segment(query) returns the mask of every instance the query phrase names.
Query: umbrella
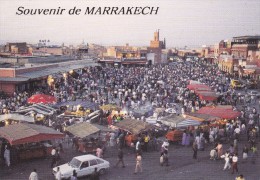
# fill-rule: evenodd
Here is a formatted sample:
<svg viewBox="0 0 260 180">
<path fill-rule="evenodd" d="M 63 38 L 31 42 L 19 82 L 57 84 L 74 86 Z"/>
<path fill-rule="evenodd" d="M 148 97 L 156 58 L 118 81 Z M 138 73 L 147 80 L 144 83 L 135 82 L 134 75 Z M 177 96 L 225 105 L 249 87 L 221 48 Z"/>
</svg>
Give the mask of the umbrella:
<svg viewBox="0 0 260 180">
<path fill-rule="evenodd" d="M 57 101 L 55 97 L 49 95 L 41 94 L 37 94 L 32 96 L 27 100 L 27 102 L 32 104 L 41 103 L 47 104 L 54 103 Z"/>
</svg>

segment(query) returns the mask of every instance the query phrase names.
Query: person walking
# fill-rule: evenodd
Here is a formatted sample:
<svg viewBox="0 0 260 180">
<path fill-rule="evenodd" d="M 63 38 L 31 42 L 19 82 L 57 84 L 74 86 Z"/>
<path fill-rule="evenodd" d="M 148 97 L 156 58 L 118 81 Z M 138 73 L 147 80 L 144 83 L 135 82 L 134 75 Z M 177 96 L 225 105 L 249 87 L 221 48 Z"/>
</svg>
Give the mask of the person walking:
<svg viewBox="0 0 260 180">
<path fill-rule="evenodd" d="M 236 153 L 235 153 L 232 158 L 232 174 L 234 174 L 235 169 L 236 171 L 237 173 L 238 171 L 238 166 L 237 168 L 238 158 Z"/>
<path fill-rule="evenodd" d="M 6 145 L 4 153 L 4 158 L 7 166 L 10 167 L 10 147 L 7 145 Z"/>
<path fill-rule="evenodd" d="M 197 156 L 198 146 L 195 140 L 193 143 L 192 150 L 193 148 L 193 159 L 197 159 Z"/>
<path fill-rule="evenodd" d="M 150 140 L 150 136 L 148 134 L 147 132 L 144 138 L 144 151 L 147 152 L 148 150 L 148 144 Z"/>
<path fill-rule="evenodd" d="M 242 151 L 242 155 L 243 161 L 246 161 L 247 157 L 248 159 L 248 154 L 249 150 L 247 146 L 248 145 L 245 145 Z"/>
<path fill-rule="evenodd" d="M 101 147 L 99 146 L 96 150 L 96 156 L 100 158 L 104 157 L 103 156 L 103 151 Z"/>
<path fill-rule="evenodd" d="M 54 146 L 51 152 L 51 160 L 52 158 L 51 164 L 51 168 L 53 168 L 53 167 L 56 163 L 56 153 L 57 153 L 55 148 Z"/>
<path fill-rule="evenodd" d="M 124 155 L 122 150 L 123 149 L 119 148 L 118 153 L 118 160 L 115 166 L 116 167 L 120 164 L 118 163 L 122 163 L 122 168 L 125 168 L 124 160 L 123 159 L 123 155 Z"/>
<path fill-rule="evenodd" d="M 142 171 L 142 158 L 140 154 L 138 153 L 137 152 L 136 161 L 136 165 L 134 174 L 138 174 L 136 173 L 140 170 L 141 173 Z"/>
<path fill-rule="evenodd" d="M 251 149 L 252 152 L 251 159 L 252 164 L 255 164 L 257 153 L 257 149 L 256 145 L 253 145 L 253 147 Z"/>
<path fill-rule="evenodd" d="M 223 154 L 223 147 L 222 143 L 219 142 L 216 148 L 217 150 L 217 159 L 220 159 Z"/>
<path fill-rule="evenodd" d="M 223 158 L 224 158 L 225 162 L 223 170 L 226 170 L 227 168 L 230 169 L 231 167 L 230 161 L 231 157 L 229 151 L 226 151 L 226 153 L 220 157 Z"/>
<path fill-rule="evenodd" d="M 36 169 L 34 169 L 33 172 L 32 171 L 29 177 L 29 180 L 38 180 L 39 179 L 38 176 Z"/>
</svg>

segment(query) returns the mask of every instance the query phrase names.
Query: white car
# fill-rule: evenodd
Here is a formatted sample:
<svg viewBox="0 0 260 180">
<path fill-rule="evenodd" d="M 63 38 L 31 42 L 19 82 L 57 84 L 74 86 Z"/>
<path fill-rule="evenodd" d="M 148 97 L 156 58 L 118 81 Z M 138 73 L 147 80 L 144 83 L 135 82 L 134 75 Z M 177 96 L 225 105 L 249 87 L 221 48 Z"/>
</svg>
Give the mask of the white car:
<svg viewBox="0 0 260 180">
<path fill-rule="evenodd" d="M 97 170 L 100 174 L 104 174 L 106 170 L 110 168 L 110 163 L 107 161 L 103 159 L 97 157 L 93 155 L 88 155 L 90 154 L 86 155 L 85 155 L 74 157 L 69 163 L 58 166 L 53 168 L 53 172 L 54 176 L 56 175 L 57 171 L 57 167 L 61 168 L 60 169 L 62 179 L 67 179 L 71 177 L 73 173 L 74 170 L 76 170 L 78 178 L 79 177 L 90 175 L 94 172 L 95 168 L 97 168 Z"/>
</svg>

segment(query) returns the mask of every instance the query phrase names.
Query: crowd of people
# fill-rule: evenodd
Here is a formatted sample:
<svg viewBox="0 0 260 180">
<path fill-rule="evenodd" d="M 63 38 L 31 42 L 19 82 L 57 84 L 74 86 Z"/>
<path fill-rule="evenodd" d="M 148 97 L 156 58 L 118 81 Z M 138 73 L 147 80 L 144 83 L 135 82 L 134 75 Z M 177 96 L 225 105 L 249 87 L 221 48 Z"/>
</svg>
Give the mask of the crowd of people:
<svg viewBox="0 0 260 180">
<path fill-rule="evenodd" d="M 257 110 L 260 105 L 257 98 L 235 90 L 230 85 L 231 79 L 235 77 L 230 74 L 220 71 L 216 65 L 207 65 L 198 61 L 196 62 L 184 62 L 169 64 L 162 64 L 143 67 L 87 67 L 82 70 L 82 73 L 75 73 L 55 79 L 55 84 L 45 88 L 34 89 L 29 92 L 15 92 L 12 97 L 7 97 L 0 99 L 0 114 L 5 114 L 19 109 L 20 107 L 28 105 L 27 100 L 31 95 L 40 92 L 52 95 L 56 98 L 58 103 L 73 101 L 77 99 L 94 103 L 97 105 L 103 105 L 111 103 L 115 103 L 123 109 L 130 111 L 138 109 L 147 104 L 154 108 L 169 108 L 174 103 L 182 110 L 176 114 L 184 114 L 188 112 L 193 112 L 208 104 L 219 105 L 231 105 L 234 110 L 239 110 L 242 115 L 237 119 L 227 122 L 225 125 L 207 128 L 202 128 L 191 131 L 184 132 L 182 144 L 186 146 L 192 145 L 193 153 L 193 158 L 196 159 L 198 150 L 204 150 L 206 144 L 213 144 L 214 146 L 210 153 L 210 159 L 224 159 L 225 163 L 224 170 L 232 167 L 232 172 L 238 171 L 237 163 L 238 161 L 238 148 L 240 140 L 240 136 L 247 135 L 248 144 L 243 150 L 243 158 L 246 159 L 246 155 L 249 151 L 253 153 L 252 160 L 257 155 L 256 140 L 259 136 L 259 113 Z M 193 92 L 186 88 L 191 79 L 207 85 L 219 95 L 216 101 L 212 102 L 202 100 Z M 154 137 L 150 134 L 144 134 L 135 142 L 136 152 L 136 165 L 135 174 L 138 170 L 142 171 L 142 150 L 147 152 L 148 143 L 153 141 Z M 160 161 L 161 165 L 169 165 L 168 156 L 168 145 L 166 141 L 161 147 Z M 125 139 L 121 137 L 123 133 L 111 133 L 108 137 L 111 146 L 115 144 L 115 139 Z M 123 154 L 122 149 L 124 146 L 120 145 L 118 152 L 118 159 L 117 166 L 121 163 L 124 168 Z M 224 153 L 222 144 L 224 141 L 232 144 L 229 149 Z M 142 148 L 138 145 L 142 143 Z M 101 156 L 100 151 L 97 155 Z"/>
</svg>

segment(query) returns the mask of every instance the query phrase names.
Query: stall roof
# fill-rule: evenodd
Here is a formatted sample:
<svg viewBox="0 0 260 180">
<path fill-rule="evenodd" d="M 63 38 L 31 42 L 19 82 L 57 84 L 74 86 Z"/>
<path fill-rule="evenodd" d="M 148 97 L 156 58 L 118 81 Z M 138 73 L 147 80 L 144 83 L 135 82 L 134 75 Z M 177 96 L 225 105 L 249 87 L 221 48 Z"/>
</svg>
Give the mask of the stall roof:
<svg viewBox="0 0 260 180">
<path fill-rule="evenodd" d="M 115 124 L 115 126 L 121 129 L 131 132 L 133 134 L 138 134 L 143 131 L 146 130 L 150 129 L 154 126 L 150 124 L 149 123 L 138 120 L 132 119 L 125 119 L 119 122 L 120 123 Z"/>
<path fill-rule="evenodd" d="M 95 126 L 91 124 L 86 122 L 82 122 L 82 123 L 75 124 L 66 128 L 67 131 L 76 136 L 82 138 L 89 136 L 96 133 L 100 131 L 100 129 Z"/>
<path fill-rule="evenodd" d="M 41 104 L 34 104 L 28 107 L 22 108 L 21 108 L 15 112 L 18 113 L 26 113 L 32 111 L 34 111 L 38 113 L 46 115 L 50 115 L 54 113 L 57 110 L 49 106 Z"/>
<path fill-rule="evenodd" d="M 234 119 L 240 116 L 241 114 L 241 113 L 237 111 L 233 111 L 229 106 L 223 106 L 225 107 L 221 106 L 211 106 L 209 107 L 203 107 L 200 109 L 199 109 L 197 113 L 202 114 L 206 114 L 219 117 L 225 119 Z"/>
<path fill-rule="evenodd" d="M 186 118 L 199 121 L 211 121 L 218 120 L 219 118 L 219 117 L 206 114 L 192 113 L 188 114 L 184 114 L 186 115 Z"/>
<path fill-rule="evenodd" d="M 218 97 L 218 95 L 213 91 L 196 91 L 196 92 L 201 100 L 213 101 L 217 99 Z"/>
<path fill-rule="evenodd" d="M 28 116 L 17 114 L 3 114 L 5 115 L 0 115 L 0 121 L 9 120 L 23 121 L 28 122 L 34 122 L 34 118 L 30 116 Z"/>
<path fill-rule="evenodd" d="M 185 120 L 186 119 L 182 116 L 172 115 L 168 116 L 166 116 L 162 118 L 160 118 L 161 123 L 168 126 L 172 127 L 176 127 L 178 123 Z"/>
<path fill-rule="evenodd" d="M 17 145 L 27 143 L 37 142 L 55 139 L 63 138 L 64 136 L 65 135 L 51 128 L 39 125 L 23 123 L 24 124 L 15 124 L 3 127 L 0 128 L 0 136 L 8 140 L 8 142 L 12 145 Z"/>
<path fill-rule="evenodd" d="M 29 78 L 17 77 L 0 77 L 0 81 L 5 82 L 24 82 L 29 80 Z"/>
<path fill-rule="evenodd" d="M 204 84 L 190 84 L 186 87 L 190 90 L 194 90 L 201 89 L 207 90 L 211 90 L 212 89 L 208 86 Z"/>
<path fill-rule="evenodd" d="M 185 120 L 178 123 L 177 124 L 176 128 L 177 127 L 178 128 L 182 128 L 192 126 L 199 126 L 202 122 L 194 120 L 188 119 Z"/>
</svg>

